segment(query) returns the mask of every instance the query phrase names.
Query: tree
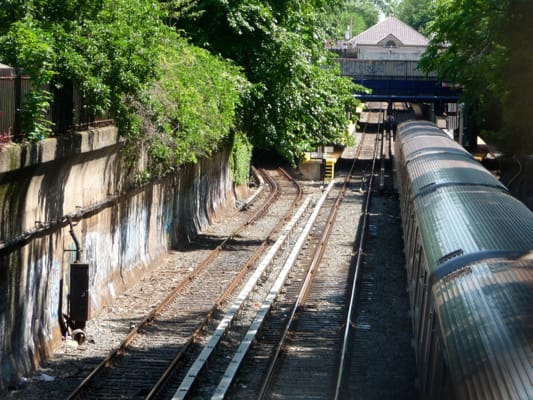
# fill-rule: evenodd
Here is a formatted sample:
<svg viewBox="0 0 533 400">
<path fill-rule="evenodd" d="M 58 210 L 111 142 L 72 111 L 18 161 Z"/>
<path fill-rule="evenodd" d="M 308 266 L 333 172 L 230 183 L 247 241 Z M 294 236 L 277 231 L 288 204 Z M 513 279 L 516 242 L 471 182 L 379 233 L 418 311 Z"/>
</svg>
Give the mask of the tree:
<svg viewBox="0 0 533 400">
<path fill-rule="evenodd" d="M 43 115 L 49 108 L 53 90 L 61 90 L 67 81 L 74 83 L 83 97 L 85 110 L 93 115 L 107 110 L 121 125 L 123 133 L 129 129 L 131 117 L 123 100 L 125 96 L 137 94 L 144 84 L 155 78 L 158 44 L 163 40 L 165 27 L 161 22 L 158 8 L 149 0 L 91 0 L 87 1 L 65 0 L 54 0 L 16 1 L 9 0 L 14 8 L 0 12 L 1 29 L 0 34 L 0 59 L 5 63 L 21 68 L 31 77 L 33 89 L 25 100 L 24 128 L 29 140 L 39 140 L 48 135 L 50 130 Z"/>
<path fill-rule="evenodd" d="M 523 133 L 529 131 L 529 117 L 533 112 L 533 104 L 528 100 L 530 87 L 533 87 L 532 61 L 533 53 L 532 43 L 525 39 L 533 32 L 529 22 L 533 16 L 533 4 L 528 0 L 437 0 L 436 5 L 435 20 L 429 25 L 432 33 L 430 45 L 421 63 L 425 70 L 438 70 L 444 80 L 464 85 L 464 101 L 473 113 L 475 131 L 487 134 L 492 133 L 492 140 L 498 140 L 502 149 L 514 154 L 527 154 L 533 151 L 533 135 Z M 494 125 L 494 109 L 501 109 L 501 125 Z"/>
<path fill-rule="evenodd" d="M 397 6 L 395 10 L 395 16 L 415 29 L 424 34 L 428 34 L 427 26 L 434 18 L 435 4 L 435 0 L 402 0 Z"/>
<path fill-rule="evenodd" d="M 325 28 L 328 38 L 339 40 L 345 39 L 347 30 L 350 36 L 354 36 L 364 31 L 378 22 L 379 13 L 377 8 L 371 0 L 348 0 L 340 4 L 333 5 L 327 8 L 324 19 Z"/>
<path fill-rule="evenodd" d="M 207 0 L 195 5 L 187 16 L 182 16 L 172 21 L 173 25 L 187 32 L 194 43 L 235 61 L 243 70 L 253 87 L 242 107 L 242 127 L 252 140 L 253 144 L 264 149 L 274 149 L 292 163 L 302 156 L 303 152 L 323 143 L 338 143 L 346 140 L 346 113 L 355 103 L 353 96 L 355 86 L 346 79 L 342 78 L 324 47 L 325 37 L 321 16 L 328 2 L 318 0 L 296 1 L 271 1 L 251 0 L 244 2 Z"/>
<path fill-rule="evenodd" d="M 386 16 L 391 16 L 396 14 L 396 10 L 398 6 L 398 4 L 403 0 L 374 0 L 374 3 L 381 12 Z"/>
<path fill-rule="evenodd" d="M 12 7 L 0 9 L 0 60 L 23 69 L 25 74 L 30 75 L 33 89 L 24 101 L 24 130 L 28 139 L 39 140 L 50 134 L 50 122 L 44 117 L 53 99 L 52 94 L 74 85 L 83 98 L 84 111 L 93 115 L 109 112 L 119 127 L 119 133 L 128 139 L 127 154 L 133 166 L 140 158 L 147 162 L 137 163 L 145 167 L 138 177 L 143 181 L 163 174 L 186 162 L 195 162 L 199 157 L 207 156 L 229 137 L 238 120 L 237 112 L 243 96 L 248 92 L 249 83 L 235 65 L 189 43 L 163 22 L 169 17 L 160 10 L 159 3 L 151 0 L 44 0 L 22 1 L 7 0 Z M 191 1 L 185 0 L 180 3 L 185 6 Z"/>
<path fill-rule="evenodd" d="M 131 145 L 128 151 L 136 160 L 138 149 L 146 149 L 148 164 L 140 177 L 141 182 L 164 174 L 185 163 L 195 162 L 201 157 L 207 157 L 225 141 L 229 139 L 238 119 L 236 114 L 243 95 L 249 89 L 249 84 L 238 68 L 233 64 L 211 54 L 206 50 L 191 45 L 183 38 L 176 34 L 172 34 L 159 47 L 158 69 L 159 73 L 157 80 L 145 86 L 138 97 L 128 98 L 128 104 L 139 118 L 140 129 L 128 137 Z M 237 162 L 234 168 L 243 168 Z"/>
</svg>

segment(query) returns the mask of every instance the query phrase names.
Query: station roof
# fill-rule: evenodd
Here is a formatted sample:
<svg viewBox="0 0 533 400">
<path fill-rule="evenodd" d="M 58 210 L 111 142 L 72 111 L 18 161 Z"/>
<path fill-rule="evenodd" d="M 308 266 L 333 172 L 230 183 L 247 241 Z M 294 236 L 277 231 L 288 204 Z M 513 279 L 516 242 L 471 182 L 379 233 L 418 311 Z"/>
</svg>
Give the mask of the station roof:
<svg viewBox="0 0 533 400">
<path fill-rule="evenodd" d="M 429 42 L 428 39 L 413 28 L 395 17 L 389 17 L 349 40 L 347 44 L 351 46 L 364 45 L 377 45 L 388 37 L 393 36 L 401 42 L 405 46 L 427 46 Z"/>
</svg>

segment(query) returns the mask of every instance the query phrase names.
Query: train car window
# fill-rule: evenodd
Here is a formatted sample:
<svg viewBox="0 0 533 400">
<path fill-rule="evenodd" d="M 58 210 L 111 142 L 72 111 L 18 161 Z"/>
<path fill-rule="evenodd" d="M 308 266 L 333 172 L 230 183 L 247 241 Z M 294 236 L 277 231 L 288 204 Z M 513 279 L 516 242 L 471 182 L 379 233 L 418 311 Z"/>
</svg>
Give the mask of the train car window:
<svg viewBox="0 0 533 400">
<path fill-rule="evenodd" d="M 420 253 L 418 250 L 415 254 L 412 266 L 412 277 L 411 275 L 412 289 L 413 289 L 410 295 L 412 299 L 413 304 L 416 304 L 416 296 L 418 284 L 419 266 L 419 257 Z"/>
<path fill-rule="evenodd" d="M 425 272 L 425 274 L 422 292 L 421 307 L 423 317 L 420 322 L 419 332 L 421 332 L 420 339 L 418 343 L 418 347 L 423 350 L 423 354 L 428 354 L 429 350 L 429 345 L 432 331 L 433 327 L 433 318 L 434 312 L 432 311 L 433 305 L 431 293 L 428 289 L 428 276 L 427 272 Z M 427 271 L 426 268 L 423 270 Z"/>
<path fill-rule="evenodd" d="M 409 280 L 411 284 L 412 290 L 410 294 L 411 300 L 414 304 L 415 300 L 415 297 L 418 278 L 421 252 L 419 247 L 419 251 L 412 250 L 413 255 L 412 259 L 412 263 L 410 265 L 410 275 Z M 416 246 L 416 241 L 414 241 L 413 245 Z"/>
<path fill-rule="evenodd" d="M 410 194 L 408 190 L 405 190 L 403 194 L 403 201 L 400 202 L 401 206 L 403 207 L 402 214 L 407 216 L 411 214 L 411 210 L 412 204 L 409 200 L 410 196 Z"/>
<path fill-rule="evenodd" d="M 415 260 L 415 265 L 413 269 L 413 292 L 412 294 L 413 298 L 412 302 L 420 317 L 413 321 L 415 334 L 415 340 L 418 341 L 423 331 L 420 330 L 421 322 L 425 314 L 423 312 L 423 305 L 422 300 L 424 291 L 425 283 L 426 271 L 424 267 L 425 264 L 422 246 L 419 246 L 416 253 Z"/>
<path fill-rule="evenodd" d="M 414 222 L 414 218 L 410 217 L 408 220 L 407 231 L 406 229 L 405 237 L 406 259 L 407 277 L 410 282 L 412 278 L 412 270 L 414 251 L 413 252 L 414 246 L 414 236 L 412 233 Z"/>
</svg>

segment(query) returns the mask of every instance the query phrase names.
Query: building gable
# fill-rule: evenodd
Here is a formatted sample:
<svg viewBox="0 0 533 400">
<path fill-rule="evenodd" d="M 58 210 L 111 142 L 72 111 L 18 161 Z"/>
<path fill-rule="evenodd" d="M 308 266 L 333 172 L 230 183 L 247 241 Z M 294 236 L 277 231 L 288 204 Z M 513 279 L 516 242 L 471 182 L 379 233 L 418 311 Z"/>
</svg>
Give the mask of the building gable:
<svg viewBox="0 0 533 400">
<path fill-rule="evenodd" d="M 388 48 L 392 48 L 401 47 L 404 45 L 397 37 L 392 34 L 390 34 L 380 41 L 381 42 L 376 43 L 380 46 Z"/>
<path fill-rule="evenodd" d="M 396 43 L 397 46 L 427 46 L 429 42 L 427 38 L 408 25 L 401 21 L 395 17 L 389 17 L 349 40 L 346 44 L 350 47 L 386 44 L 389 40 L 388 38 Z"/>
</svg>

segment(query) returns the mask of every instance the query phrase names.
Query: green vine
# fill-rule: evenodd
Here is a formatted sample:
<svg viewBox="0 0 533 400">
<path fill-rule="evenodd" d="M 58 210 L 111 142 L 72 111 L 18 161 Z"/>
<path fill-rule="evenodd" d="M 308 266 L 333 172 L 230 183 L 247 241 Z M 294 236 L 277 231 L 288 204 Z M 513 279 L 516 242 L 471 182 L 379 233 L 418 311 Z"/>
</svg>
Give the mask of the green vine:
<svg viewBox="0 0 533 400">
<path fill-rule="evenodd" d="M 11 30 L 4 36 L 0 38 L 0 46 L 5 54 L 5 58 L 16 65 L 22 67 L 21 73 L 31 77 L 31 89 L 23 95 L 20 113 L 22 130 L 26 133 L 26 138 L 31 141 L 35 141 L 43 139 L 50 135 L 52 123 L 45 117 L 49 110 L 52 96 L 48 88 L 49 81 L 57 74 L 53 66 L 56 60 L 56 55 L 53 49 L 53 41 L 50 33 L 39 27 L 37 22 L 29 16 L 12 24 Z"/>
<path fill-rule="evenodd" d="M 158 65 L 159 79 L 144 88 L 139 98 L 130 98 L 131 108 L 141 121 L 140 129 L 128 136 L 130 145 L 135 149 L 145 149 L 147 157 L 140 173 L 144 176 L 157 177 L 165 174 L 186 163 L 196 163 L 199 158 L 208 157 L 227 140 L 238 119 L 238 111 L 241 101 L 241 97 L 248 85 L 238 68 L 231 63 L 211 54 L 205 50 L 191 45 L 183 38 L 172 34 L 168 43 L 161 51 Z"/>
<path fill-rule="evenodd" d="M 230 158 L 230 170 L 235 184 L 239 185 L 243 185 L 248 183 L 250 171 L 250 162 L 252 155 L 252 151 L 253 147 L 251 143 L 244 133 L 240 132 L 235 132 L 233 136 L 233 143 Z"/>
</svg>

